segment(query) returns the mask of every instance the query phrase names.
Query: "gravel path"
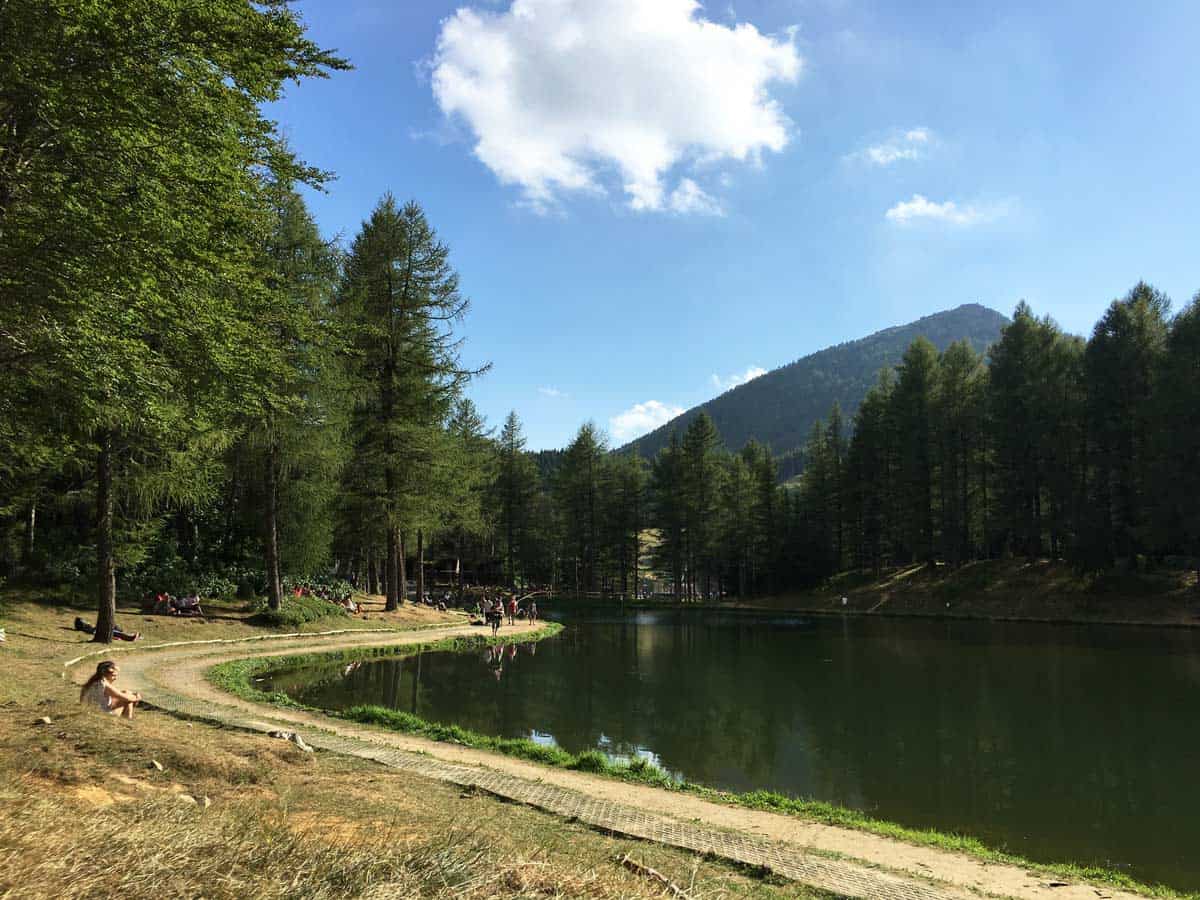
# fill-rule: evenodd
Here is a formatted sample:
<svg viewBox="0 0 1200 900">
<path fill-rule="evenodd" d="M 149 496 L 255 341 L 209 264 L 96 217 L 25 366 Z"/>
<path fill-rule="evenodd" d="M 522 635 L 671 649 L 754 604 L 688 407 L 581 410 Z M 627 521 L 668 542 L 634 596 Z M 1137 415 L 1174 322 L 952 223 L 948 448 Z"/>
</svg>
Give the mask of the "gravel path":
<svg viewBox="0 0 1200 900">
<path fill-rule="evenodd" d="M 149 703 L 166 710 L 253 731 L 295 730 L 317 749 L 365 758 L 420 776 L 474 788 L 615 833 L 662 843 L 765 869 L 805 884 L 849 897 L 913 900 L 991 895 L 1000 897 L 1133 900 L 1134 894 L 1082 884 L 1051 886 L 1047 877 L 1012 866 L 984 863 L 960 854 L 916 846 L 852 830 L 816 824 L 798 818 L 711 802 L 694 796 L 535 764 L 488 752 L 372 728 L 314 713 L 258 705 L 222 692 L 206 681 L 205 672 L 217 663 L 238 658 L 276 656 L 354 648 L 406 645 L 481 633 L 477 627 L 454 625 L 409 631 L 351 632 L 132 648 L 120 654 L 122 686 L 141 691 Z M 95 653 L 69 663 L 78 682 L 85 678 Z M 507 635 L 531 632 L 536 626 L 524 624 L 504 629 Z"/>
</svg>

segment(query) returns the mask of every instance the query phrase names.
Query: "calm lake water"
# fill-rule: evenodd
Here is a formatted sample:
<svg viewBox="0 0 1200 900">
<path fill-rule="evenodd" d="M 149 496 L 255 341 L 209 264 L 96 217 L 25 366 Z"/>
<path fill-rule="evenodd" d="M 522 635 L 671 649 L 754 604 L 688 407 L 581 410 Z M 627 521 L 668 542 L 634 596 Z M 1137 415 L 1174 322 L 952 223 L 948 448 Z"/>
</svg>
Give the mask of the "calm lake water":
<svg viewBox="0 0 1200 900">
<path fill-rule="evenodd" d="M 430 653 L 408 659 L 365 662 L 353 668 L 318 666 L 278 673 L 273 686 L 308 704 L 335 709 L 361 703 L 380 704 L 490 734 L 556 742 L 572 752 L 595 747 L 617 756 L 643 755 L 689 781 L 740 791 L 760 788 L 825 800 L 911 826 L 964 833 L 1032 858 L 1100 864 L 1192 891 L 1200 888 L 1200 635 L 1181 630 L 781 616 L 683 611 L 615 613 L 578 610 L 554 614 L 568 625 L 559 637 L 506 650 L 499 661 L 486 652 Z"/>
</svg>

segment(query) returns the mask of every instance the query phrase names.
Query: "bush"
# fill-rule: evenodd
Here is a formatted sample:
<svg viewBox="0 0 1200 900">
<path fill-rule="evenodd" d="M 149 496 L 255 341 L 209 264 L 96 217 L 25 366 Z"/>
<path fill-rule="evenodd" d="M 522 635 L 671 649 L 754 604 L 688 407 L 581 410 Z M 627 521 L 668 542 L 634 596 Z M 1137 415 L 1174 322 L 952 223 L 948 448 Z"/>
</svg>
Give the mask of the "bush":
<svg viewBox="0 0 1200 900">
<path fill-rule="evenodd" d="M 350 598 L 353 593 L 353 587 L 346 581 L 330 576 L 298 577 L 288 576 L 283 578 L 282 582 L 284 590 L 290 593 L 299 588 L 311 594 L 327 600 L 340 602 Z"/>
<path fill-rule="evenodd" d="M 235 599 L 238 589 L 238 583 L 221 574 L 211 572 L 196 578 L 194 590 L 200 597 L 226 600 Z"/>
<path fill-rule="evenodd" d="M 256 602 L 253 607 L 256 611 L 249 621 L 253 624 L 275 627 L 295 628 L 303 624 L 330 617 L 345 617 L 349 614 L 342 606 L 313 595 L 308 595 L 297 597 L 289 592 L 284 597 L 280 610 L 272 610 L 267 607 L 265 598 Z"/>
</svg>

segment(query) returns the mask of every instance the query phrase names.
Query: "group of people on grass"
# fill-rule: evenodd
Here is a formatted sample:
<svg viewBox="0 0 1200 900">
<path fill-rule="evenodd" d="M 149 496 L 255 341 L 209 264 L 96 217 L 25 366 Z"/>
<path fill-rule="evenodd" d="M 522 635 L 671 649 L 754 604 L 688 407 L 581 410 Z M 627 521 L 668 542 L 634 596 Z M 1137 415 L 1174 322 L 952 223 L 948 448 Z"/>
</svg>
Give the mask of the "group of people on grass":
<svg viewBox="0 0 1200 900">
<path fill-rule="evenodd" d="M 176 597 L 166 592 L 161 592 L 155 595 L 152 610 L 153 614 L 200 618 L 204 616 L 199 595 L 195 594 L 184 597 Z"/>
<path fill-rule="evenodd" d="M 506 615 L 509 625 L 514 625 L 517 618 L 524 618 L 531 622 L 536 621 L 538 616 L 537 604 L 532 598 L 523 610 L 515 594 L 510 594 L 507 600 L 502 596 L 498 594 L 489 599 L 485 594 L 480 600 L 477 609 L 479 615 L 491 628 L 494 637 L 497 633 Z"/>
</svg>

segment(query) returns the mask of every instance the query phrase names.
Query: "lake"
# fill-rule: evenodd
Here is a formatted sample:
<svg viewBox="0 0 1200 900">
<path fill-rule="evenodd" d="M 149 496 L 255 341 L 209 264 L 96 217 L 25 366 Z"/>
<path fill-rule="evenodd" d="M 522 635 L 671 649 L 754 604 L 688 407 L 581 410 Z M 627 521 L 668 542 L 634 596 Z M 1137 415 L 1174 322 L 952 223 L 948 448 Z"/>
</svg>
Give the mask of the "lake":
<svg viewBox="0 0 1200 900">
<path fill-rule="evenodd" d="M 308 704 L 333 709 L 372 702 L 485 733 L 557 743 L 572 752 L 596 747 L 616 756 L 642 755 L 683 779 L 735 791 L 763 789 L 824 800 L 904 824 L 966 834 L 1032 859 L 1099 864 L 1192 891 L 1200 888 L 1200 635 L 1184 630 L 678 611 L 614 611 L 562 608 L 548 612 L 568 626 L 559 637 L 505 649 L 500 660 L 486 651 L 427 653 L 404 660 L 378 659 L 352 667 L 317 665 L 276 673 L 270 686 Z"/>
</svg>

